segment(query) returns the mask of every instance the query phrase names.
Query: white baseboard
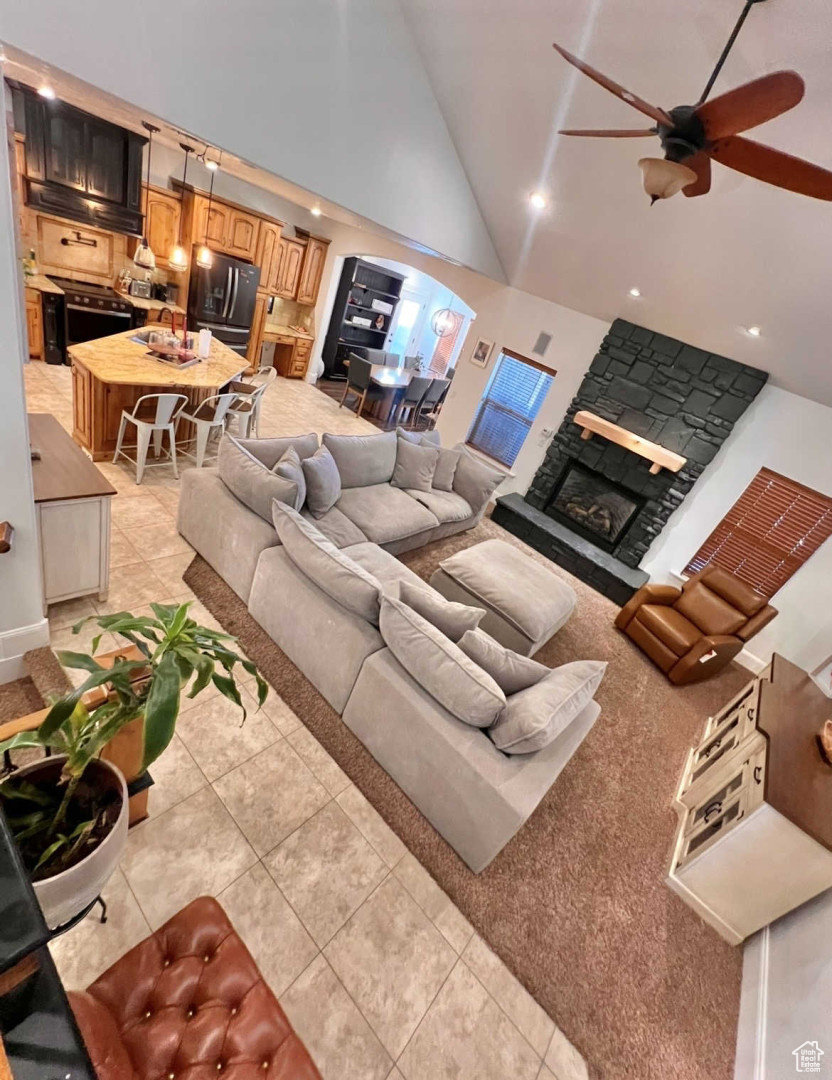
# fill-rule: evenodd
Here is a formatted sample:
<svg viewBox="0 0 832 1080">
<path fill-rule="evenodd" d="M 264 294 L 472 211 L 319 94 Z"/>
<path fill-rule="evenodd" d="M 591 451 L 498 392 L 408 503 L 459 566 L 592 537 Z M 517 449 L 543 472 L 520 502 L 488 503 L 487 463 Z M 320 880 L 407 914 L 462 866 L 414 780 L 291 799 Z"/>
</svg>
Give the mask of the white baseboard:
<svg viewBox="0 0 832 1080">
<path fill-rule="evenodd" d="M 17 679 L 26 674 L 25 666 L 23 658 L 25 653 L 33 649 L 48 645 L 49 641 L 49 621 L 44 617 L 36 623 L 0 633 L 0 684 Z"/>
<path fill-rule="evenodd" d="M 761 659 L 744 647 L 735 658 L 737 663 L 756 674 L 761 673 L 768 665 L 770 661 Z"/>
<path fill-rule="evenodd" d="M 766 1066 L 765 1062 L 770 952 L 770 928 L 767 926 L 744 944 L 743 971 L 734 1076 L 734 1080 L 766 1080 Z"/>
</svg>

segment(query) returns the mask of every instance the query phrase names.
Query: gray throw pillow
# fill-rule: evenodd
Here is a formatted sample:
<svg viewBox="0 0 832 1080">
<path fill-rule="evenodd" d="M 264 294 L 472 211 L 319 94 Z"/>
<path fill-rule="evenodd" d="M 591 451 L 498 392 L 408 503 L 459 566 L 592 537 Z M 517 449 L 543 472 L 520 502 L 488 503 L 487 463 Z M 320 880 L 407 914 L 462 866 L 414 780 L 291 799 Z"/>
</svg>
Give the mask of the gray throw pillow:
<svg viewBox="0 0 832 1080">
<path fill-rule="evenodd" d="M 490 467 L 471 454 L 461 443 L 454 448 L 460 450 L 460 456 L 453 479 L 453 490 L 462 496 L 470 505 L 475 515 L 484 510 L 493 492 L 506 477 L 506 474 Z"/>
<path fill-rule="evenodd" d="M 439 447 L 441 440 L 438 432 L 434 429 L 421 432 L 408 430 L 401 427 L 396 427 L 396 433 L 397 437 L 403 438 L 407 441 L 419 445 L 429 445 Z"/>
<path fill-rule="evenodd" d="M 411 677 L 446 709 L 459 719 L 473 726 L 484 728 L 493 724 L 505 706 L 505 696 L 495 682 L 434 626 L 403 602 L 387 595 L 382 595 L 379 625 L 382 637 L 398 661 Z"/>
<path fill-rule="evenodd" d="M 432 483 L 434 489 L 449 492 L 453 490 L 453 480 L 461 455 L 461 451 L 454 449 L 446 449 L 440 448 L 438 460 Z"/>
<path fill-rule="evenodd" d="M 302 509 L 306 496 L 306 483 L 300 457 L 294 447 L 290 447 L 273 469 L 274 474 L 295 484 L 297 488 L 297 493 L 293 508 L 298 511 Z"/>
<path fill-rule="evenodd" d="M 396 487 L 421 491 L 430 491 L 439 456 L 439 449 L 435 447 L 417 445 L 399 437 L 397 441 L 396 461 L 390 484 Z"/>
<path fill-rule="evenodd" d="M 335 460 L 326 446 L 321 446 L 314 455 L 301 461 L 307 487 L 306 496 L 308 508 L 313 517 L 321 517 L 333 507 L 340 497 L 341 493 L 340 475 Z"/>
<path fill-rule="evenodd" d="M 486 610 L 447 600 L 432 588 L 420 586 L 405 580 L 399 582 L 399 599 L 415 611 L 443 633 L 453 642 L 458 643 L 463 635 L 475 630 L 485 614 Z"/>
<path fill-rule="evenodd" d="M 235 441 L 271 471 L 290 446 L 296 450 L 301 460 L 312 455 L 317 451 L 320 441 L 317 433 L 310 433 L 305 435 L 275 438 L 239 438 Z"/>
<path fill-rule="evenodd" d="M 396 457 L 396 434 L 392 430 L 381 434 L 365 436 L 361 435 L 335 435 L 327 433 L 322 436 L 322 443 L 331 453 L 338 468 L 342 488 L 364 487 L 389 482 L 393 473 Z"/>
<path fill-rule="evenodd" d="M 479 628 L 468 630 L 458 642 L 462 651 L 491 676 L 508 697 L 534 685 L 550 674 L 552 669 L 538 662 L 505 647 Z"/>
<path fill-rule="evenodd" d="M 554 669 L 538 683 L 513 695 L 488 733 L 497 747 L 509 754 L 523 754 L 538 751 L 556 739 L 591 701 L 606 669 L 606 662 L 592 661 L 576 661 Z"/>
<path fill-rule="evenodd" d="M 236 498 L 265 521 L 272 521 L 271 510 L 273 499 L 294 506 L 297 500 L 298 490 L 296 483 L 275 474 L 231 436 L 225 434 L 220 441 L 217 465 L 220 478 Z"/>
<path fill-rule="evenodd" d="M 273 519 L 277 534 L 289 558 L 312 582 L 339 604 L 373 624 L 378 625 L 381 588 L 379 581 L 325 538 L 314 524 L 299 514 L 291 507 L 276 501 L 273 505 Z"/>
</svg>

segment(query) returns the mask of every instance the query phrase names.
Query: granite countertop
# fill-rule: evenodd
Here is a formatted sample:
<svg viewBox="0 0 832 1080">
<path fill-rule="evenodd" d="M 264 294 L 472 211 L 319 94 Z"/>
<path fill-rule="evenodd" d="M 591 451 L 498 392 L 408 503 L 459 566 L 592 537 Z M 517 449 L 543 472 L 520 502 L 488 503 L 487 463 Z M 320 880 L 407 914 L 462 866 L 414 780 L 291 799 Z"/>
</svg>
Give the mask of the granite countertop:
<svg viewBox="0 0 832 1080">
<path fill-rule="evenodd" d="M 266 322 L 264 329 L 264 336 L 274 335 L 294 337 L 297 338 L 311 339 L 313 335 L 307 331 L 302 333 L 297 330 L 285 325 Z"/>
<path fill-rule="evenodd" d="M 103 383 L 153 387 L 189 387 L 215 390 L 234 379 L 248 367 L 247 360 L 213 337 L 209 359 L 184 369 L 177 369 L 150 355 L 146 345 L 130 340 L 138 331 L 129 330 L 119 334 L 71 346 L 66 350 L 72 361 L 90 372 L 92 376 Z"/>
<path fill-rule="evenodd" d="M 37 274 L 29 277 L 25 277 L 24 282 L 26 288 L 30 288 L 45 293 L 49 293 L 59 295 L 64 295 L 64 291 L 46 276 L 41 274 Z"/>
<path fill-rule="evenodd" d="M 186 310 L 175 304 L 154 299 L 147 299 L 119 292 L 116 292 L 118 296 L 126 301 L 136 308 L 152 312 L 154 311 L 158 312 L 166 308 L 177 315 L 184 315 Z"/>
</svg>

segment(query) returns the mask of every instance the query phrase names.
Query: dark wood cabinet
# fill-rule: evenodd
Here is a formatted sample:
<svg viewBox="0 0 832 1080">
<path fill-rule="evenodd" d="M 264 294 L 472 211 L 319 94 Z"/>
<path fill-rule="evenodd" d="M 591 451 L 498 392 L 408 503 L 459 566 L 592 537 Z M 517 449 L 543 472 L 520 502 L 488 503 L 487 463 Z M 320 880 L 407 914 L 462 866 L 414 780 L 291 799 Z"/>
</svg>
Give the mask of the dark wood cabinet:
<svg viewBox="0 0 832 1080">
<path fill-rule="evenodd" d="M 327 378 L 346 378 L 346 369 L 343 362 L 353 350 L 358 356 L 366 356 L 366 349 L 384 349 L 390 332 L 405 280 L 403 275 L 355 257 L 345 259 L 333 307 L 322 353 Z"/>
<path fill-rule="evenodd" d="M 25 138 L 25 196 L 27 205 L 87 224 L 103 226 L 117 232 L 140 236 L 143 232 L 141 208 L 141 163 L 145 138 L 59 101 L 46 101 L 27 88 L 15 86 L 15 121 Z"/>
</svg>

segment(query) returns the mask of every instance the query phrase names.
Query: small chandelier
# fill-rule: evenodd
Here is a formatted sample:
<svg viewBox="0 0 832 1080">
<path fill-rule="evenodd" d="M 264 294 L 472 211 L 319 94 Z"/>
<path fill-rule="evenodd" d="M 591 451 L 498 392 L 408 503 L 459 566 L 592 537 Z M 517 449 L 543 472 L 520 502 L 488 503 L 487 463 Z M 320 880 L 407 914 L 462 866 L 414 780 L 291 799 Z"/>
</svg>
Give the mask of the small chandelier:
<svg viewBox="0 0 832 1080">
<path fill-rule="evenodd" d="M 152 138 L 154 133 L 158 133 L 161 129 L 143 120 L 142 125 L 148 132 L 147 177 L 145 191 L 145 212 L 143 222 L 143 234 L 141 240 L 134 253 L 133 261 L 136 266 L 146 270 L 156 270 L 156 260 L 147 238 L 147 222 L 149 206 L 149 194 L 151 167 Z"/>
<path fill-rule="evenodd" d="M 168 259 L 169 267 L 176 271 L 185 271 L 188 267 L 188 256 L 182 244 L 182 215 L 180 214 L 178 237 L 177 242 L 172 251 Z M 180 147 L 185 153 L 185 160 L 184 164 L 182 185 L 184 190 L 186 183 L 188 160 L 190 153 L 193 152 L 193 148 L 186 144 L 180 142 Z"/>
<path fill-rule="evenodd" d="M 431 327 L 434 333 L 440 338 L 448 336 L 454 331 L 456 324 L 456 315 L 450 308 L 444 308 L 435 312 L 431 319 Z"/>
<path fill-rule="evenodd" d="M 644 191 L 651 197 L 651 205 L 659 199 L 667 199 L 679 192 L 682 188 L 697 180 L 697 175 L 694 171 L 683 164 L 666 159 L 645 157 L 639 160 L 638 164 L 642 171 Z"/>
</svg>

